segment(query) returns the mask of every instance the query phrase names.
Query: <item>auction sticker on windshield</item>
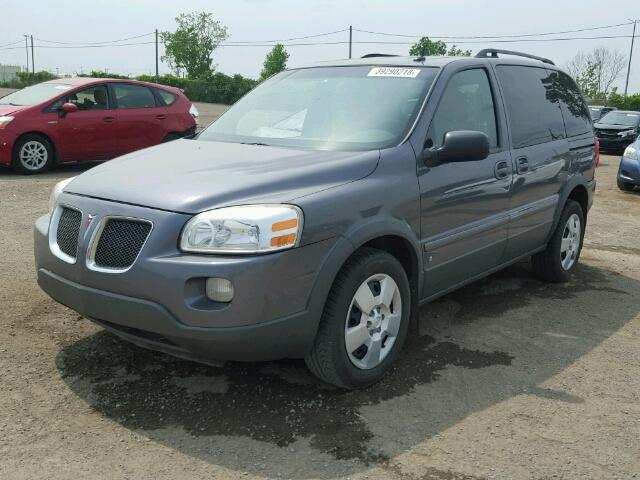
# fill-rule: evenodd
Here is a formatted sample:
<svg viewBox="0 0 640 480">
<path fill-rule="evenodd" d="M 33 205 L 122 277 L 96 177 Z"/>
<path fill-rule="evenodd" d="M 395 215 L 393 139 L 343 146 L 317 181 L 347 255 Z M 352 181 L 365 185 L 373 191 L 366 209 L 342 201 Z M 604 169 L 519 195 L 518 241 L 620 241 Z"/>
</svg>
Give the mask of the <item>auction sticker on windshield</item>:
<svg viewBox="0 0 640 480">
<path fill-rule="evenodd" d="M 420 73 L 420 69 L 409 68 L 395 67 L 373 67 L 368 74 L 368 76 L 373 77 L 393 77 L 416 78 L 419 73 Z"/>
</svg>

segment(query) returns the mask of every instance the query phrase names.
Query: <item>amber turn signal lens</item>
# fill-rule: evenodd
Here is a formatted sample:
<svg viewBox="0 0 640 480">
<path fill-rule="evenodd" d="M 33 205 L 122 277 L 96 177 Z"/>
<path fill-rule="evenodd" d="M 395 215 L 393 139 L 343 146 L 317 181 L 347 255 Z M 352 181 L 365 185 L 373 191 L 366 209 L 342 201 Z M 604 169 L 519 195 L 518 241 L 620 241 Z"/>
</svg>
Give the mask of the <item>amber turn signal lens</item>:
<svg viewBox="0 0 640 480">
<path fill-rule="evenodd" d="M 298 224 L 298 220 L 296 219 L 292 219 L 288 220 L 277 222 L 272 225 L 272 231 L 274 232 L 286 230 L 294 228 L 296 228 Z"/>
<path fill-rule="evenodd" d="M 296 236 L 295 232 L 290 234 L 284 235 L 276 237 L 271 238 L 270 245 L 273 247 L 282 247 L 294 244 L 296 240 Z"/>
</svg>

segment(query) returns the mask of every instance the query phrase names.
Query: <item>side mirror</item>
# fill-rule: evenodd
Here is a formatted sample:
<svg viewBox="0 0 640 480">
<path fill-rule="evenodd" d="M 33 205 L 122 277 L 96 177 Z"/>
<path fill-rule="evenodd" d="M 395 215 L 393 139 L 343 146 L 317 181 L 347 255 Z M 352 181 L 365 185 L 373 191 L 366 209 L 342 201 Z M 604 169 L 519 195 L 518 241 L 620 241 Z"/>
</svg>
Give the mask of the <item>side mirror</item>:
<svg viewBox="0 0 640 480">
<path fill-rule="evenodd" d="M 60 108 L 60 111 L 64 114 L 74 113 L 78 111 L 78 106 L 75 104 L 67 102 L 68 103 L 64 103 Z"/>
<path fill-rule="evenodd" d="M 487 158 L 490 149 L 488 136 L 484 133 L 479 131 L 470 131 L 462 130 L 460 131 L 450 131 L 445 134 L 443 145 L 437 148 L 426 149 L 423 154 L 424 161 L 426 166 L 436 166 L 443 163 L 465 161 L 478 161 Z"/>
</svg>

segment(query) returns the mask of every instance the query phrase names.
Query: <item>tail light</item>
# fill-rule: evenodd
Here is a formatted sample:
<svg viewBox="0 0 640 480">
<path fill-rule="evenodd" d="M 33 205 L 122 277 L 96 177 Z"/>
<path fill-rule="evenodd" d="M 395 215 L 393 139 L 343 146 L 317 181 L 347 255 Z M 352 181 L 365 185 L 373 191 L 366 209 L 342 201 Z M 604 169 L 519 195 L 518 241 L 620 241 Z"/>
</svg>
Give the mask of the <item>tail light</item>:
<svg viewBox="0 0 640 480">
<path fill-rule="evenodd" d="M 598 168 L 600 161 L 600 142 L 598 137 L 595 137 L 594 142 L 594 158 L 595 168 Z"/>
</svg>

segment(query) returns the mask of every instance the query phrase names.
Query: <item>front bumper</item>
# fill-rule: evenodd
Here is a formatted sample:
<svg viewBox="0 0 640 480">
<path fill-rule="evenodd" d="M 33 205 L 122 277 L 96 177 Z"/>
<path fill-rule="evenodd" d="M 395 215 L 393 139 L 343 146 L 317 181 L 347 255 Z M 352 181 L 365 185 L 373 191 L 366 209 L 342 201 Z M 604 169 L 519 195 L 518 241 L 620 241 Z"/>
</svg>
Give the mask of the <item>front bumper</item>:
<svg viewBox="0 0 640 480">
<path fill-rule="evenodd" d="M 10 165 L 12 161 L 12 157 L 13 147 L 15 143 L 16 139 L 16 135 L 9 131 L 5 129 L 6 130 L 0 130 L 0 165 Z"/>
<path fill-rule="evenodd" d="M 618 179 L 626 183 L 631 183 L 636 185 L 640 185 L 640 160 L 634 159 L 629 159 L 623 157 L 620 162 L 618 173 Z"/>
<path fill-rule="evenodd" d="M 602 136 L 597 138 L 599 138 L 600 146 L 601 150 L 612 150 L 616 151 L 623 150 L 628 146 L 634 142 L 636 138 L 635 136 L 619 137 L 606 137 Z"/>
<path fill-rule="evenodd" d="M 177 249 L 178 236 L 189 215 L 109 202 L 64 193 L 59 201 L 79 209 L 83 214 L 77 258 L 74 265 L 63 261 L 51 252 L 48 237 L 49 215 L 39 218 L 35 227 L 35 254 L 39 285 L 51 297 L 124 338 L 140 345 L 200 361 L 215 360 L 236 360 L 259 361 L 290 357 L 303 357 L 312 346 L 321 312 L 309 307 L 318 272 L 335 243 L 333 239 L 294 249 L 268 255 L 246 256 L 219 256 L 184 254 Z M 153 222 L 154 227 L 138 258 L 130 269 L 121 273 L 109 273 L 91 270 L 85 259 L 92 233 L 104 215 L 119 215 L 145 219 Z M 211 302 L 205 295 L 205 282 L 207 277 L 223 277 L 234 284 L 235 296 L 230 304 Z M 95 220 L 85 227 L 85 214 L 95 215 Z"/>
</svg>

